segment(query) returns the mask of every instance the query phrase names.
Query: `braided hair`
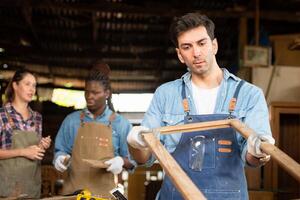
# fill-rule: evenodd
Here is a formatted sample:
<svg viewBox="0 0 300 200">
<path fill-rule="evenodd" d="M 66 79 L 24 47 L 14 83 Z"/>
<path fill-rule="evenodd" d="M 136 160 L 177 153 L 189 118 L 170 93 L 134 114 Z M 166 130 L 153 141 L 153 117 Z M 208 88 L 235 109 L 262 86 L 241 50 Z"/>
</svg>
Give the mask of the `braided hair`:
<svg viewBox="0 0 300 200">
<path fill-rule="evenodd" d="M 111 86 L 110 82 L 109 75 L 111 71 L 109 65 L 105 63 L 97 61 L 95 64 L 93 64 L 91 69 L 85 81 L 86 83 L 92 81 L 96 81 L 103 85 L 104 89 L 109 91 L 109 95 L 107 99 L 107 104 L 110 109 L 114 112 L 115 112 L 115 110 L 111 100 L 112 98 Z"/>
</svg>

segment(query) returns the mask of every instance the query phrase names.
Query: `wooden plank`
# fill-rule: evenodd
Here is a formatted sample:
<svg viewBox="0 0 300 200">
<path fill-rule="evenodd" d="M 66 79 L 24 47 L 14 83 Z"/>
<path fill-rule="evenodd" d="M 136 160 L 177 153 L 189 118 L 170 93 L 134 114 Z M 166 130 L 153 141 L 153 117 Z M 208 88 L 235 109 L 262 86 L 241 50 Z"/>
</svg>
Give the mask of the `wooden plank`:
<svg viewBox="0 0 300 200">
<path fill-rule="evenodd" d="M 256 134 L 253 130 L 237 119 L 230 119 L 226 120 L 222 120 L 181 125 L 171 126 L 164 127 L 150 130 L 154 133 L 145 132 L 143 135 L 144 140 L 149 147 L 152 152 L 160 162 L 161 165 L 175 186 L 181 193 L 185 199 L 193 200 L 200 199 L 206 199 L 203 195 L 185 173 L 180 167 L 174 159 L 167 151 L 164 147 L 155 137 L 153 133 L 168 134 L 182 132 L 190 132 L 206 130 L 222 128 L 226 128 L 231 126 L 237 130 L 243 137 L 247 139 L 251 134 Z M 266 153 L 272 156 L 273 159 L 291 175 L 295 178 L 300 182 L 300 165 L 286 154 L 275 146 L 268 143 L 262 142 L 261 149 Z M 180 181 L 176 179 L 180 176 Z M 185 187 L 186 185 L 190 185 L 190 187 Z"/>
<path fill-rule="evenodd" d="M 203 200 L 207 199 L 204 196 L 181 168 L 175 160 L 164 147 L 160 142 L 154 135 L 153 133 L 147 133 L 142 135 L 146 143 L 152 152 L 160 162 L 160 164 L 175 186 L 182 195 L 184 199 L 189 200 Z"/>
<path fill-rule="evenodd" d="M 272 156 L 272 157 L 281 167 L 300 182 L 300 164 L 298 163 L 278 148 L 275 146 L 269 143 L 262 142 L 261 147 L 262 150 L 266 153 Z M 242 137 L 248 138 L 251 134 L 255 134 L 255 132 L 240 121 L 238 120 L 232 120 L 231 123 L 232 126 L 244 136 Z"/>
<path fill-rule="evenodd" d="M 198 131 L 215 129 L 222 128 L 226 128 L 230 127 L 230 124 L 231 120 L 216 120 L 218 121 L 203 122 L 187 124 L 182 125 L 168 126 L 155 129 L 153 129 L 149 132 L 157 133 L 155 132 L 160 132 L 160 134 L 171 134 L 181 132 L 191 132 Z"/>
<path fill-rule="evenodd" d="M 221 128 L 225 128 L 231 126 L 237 130 L 243 137 L 247 139 L 251 134 L 256 134 L 253 130 L 237 119 L 229 119 L 227 120 L 221 120 L 206 122 L 202 122 L 182 125 L 170 126 L 158 128 L 151 131 L 155 132 L 159 132 L 162 134 L 169 134 L 179 132 L 190 132 L 206 130 Z M 295 178 L 300 182 L 300 165 L 290 157 L 274 145 L 267 143 L 262 142 L 261 147 L 263 151 L 272 156 L 273 159 L 291 175 Z"/>
</svg>

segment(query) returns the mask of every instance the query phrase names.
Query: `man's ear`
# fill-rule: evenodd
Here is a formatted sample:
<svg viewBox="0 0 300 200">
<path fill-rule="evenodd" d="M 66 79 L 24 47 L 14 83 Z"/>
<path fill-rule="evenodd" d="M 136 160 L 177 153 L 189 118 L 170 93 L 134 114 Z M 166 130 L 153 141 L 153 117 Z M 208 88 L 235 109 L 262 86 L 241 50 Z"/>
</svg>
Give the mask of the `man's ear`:
<svg viewBox="0 0 300 200">
<path fill-rule="evenodd" d="M 218 43 L 216 37 L 215 40 L 214 38 L 212 42 L 213 50 L 214 55 L 216 55 L 218 51 Z"/>
<path fill-rule="evenodd" d="M 110 90 L 105 90 L 105 95 L 106 99 L 108 99 L 110 95 Z"/>
<path fill-rule="evenodd" d="M 181 63 L 185 63 L 183 58 L 180 52 L 179 48 L 176 48 L 177 55 L 179 60 L 180 60 Z"/>
</svg>

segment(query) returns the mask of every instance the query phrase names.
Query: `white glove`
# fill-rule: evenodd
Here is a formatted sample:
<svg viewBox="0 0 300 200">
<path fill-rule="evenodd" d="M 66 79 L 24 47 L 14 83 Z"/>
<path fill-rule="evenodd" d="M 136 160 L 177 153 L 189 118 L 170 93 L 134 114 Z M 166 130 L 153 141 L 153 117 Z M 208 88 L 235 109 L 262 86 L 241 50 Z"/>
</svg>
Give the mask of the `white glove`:
<svg viewBox="0 0 300 200">
<path fill-rule="evenodd" d="M 111 172 L 116 175 L 121 173 L 123 168 L 124 162 L 123 158 L 119 156 L 117 156 L 109 160 L 104 162 L 107 166 L 108 165 L 110 166 L 105 170 Z"/>
<path fill-rule="evenodd" d="M 149 128 L 142 126 L 134 126 L 129 133 L 127 137 L 127 141 L 133 148 L 140 149 L 146 148 L 147 146 L 146 144 L 141 137 L 141 132 L 147 131 L 151 130 Z"/>
<path fill-rule="evenodd" d="M 67 154 L 68 155 L 59 155 L 56 159 L 54 163 L 55 168 L 59 171 L 62 172 L 64 172 L 70 165 L 71 164 L 70 159 L 71 156 Z"/>
<path fill-rule="evenodd" d="M 275 141 L 273 137 L 269 135 L 260 135 L 252 134 L 248 137 L 247 142 L 247 144 L 248 152 L 255 157 L 260 158 L 265 158 L 270 157 L 270 156 L 263 152 L 262 152 L 260 148 L 261 142 L 267 142 L 271 144 L 275 144 Z"/>
</svg>

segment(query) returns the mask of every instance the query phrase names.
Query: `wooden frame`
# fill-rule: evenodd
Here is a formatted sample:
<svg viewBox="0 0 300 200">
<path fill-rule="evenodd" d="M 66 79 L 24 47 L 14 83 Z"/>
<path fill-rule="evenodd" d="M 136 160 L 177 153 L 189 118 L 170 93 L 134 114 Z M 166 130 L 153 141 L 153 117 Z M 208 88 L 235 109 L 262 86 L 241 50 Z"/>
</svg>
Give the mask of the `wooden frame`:
<svg viewBox="0 0 300 200">
<path fill-rule="evenodd" d="M 252 134 L 256 134 L 252 129 L 248 127 L 240 121 L 236 119 L 232 119 L 230 120 L 221 120 L 208 122 L 204 122 L 182 125 L 164 127 L 152 130 L 151 133 L 143 133 L 143 137 L 145 141 L 149 148 L 159 161 L 162 167 L 171 180 L 175 186 L 185 199 L 190 200 L 201 200 L 206 199 L 204 196 L 189 178 L 186 174 L 181 168 L 175 160 L 167 151 L 153 133 L 160 132 L 160 134 L 167 134 L 179 132 L 191 132 L 212 129 L 221 128 L 232 127 L 241 133 L 242 137 L 248 138 L 248 136 Z M 275 160 L 279 165 L 300 182 L 300 165 L 279 149 L 275 146 L 271 144 L 262 142 L 261 149 L 266 153 L 272 156 L 273 160 Z M 186 187 L 187 184 L 190 187 Z M 177 178 L 180 177 L 180 180 Z"/>
<path fill-rule="evenodd" d="M 246 45 L 244 48 L 244 66 L 251 66 L 249 67 L 257 66 L 268 67 L 271 63 L 271 48 L 267 47 L 259 46 L 252 46 Z"/>
</svg>

